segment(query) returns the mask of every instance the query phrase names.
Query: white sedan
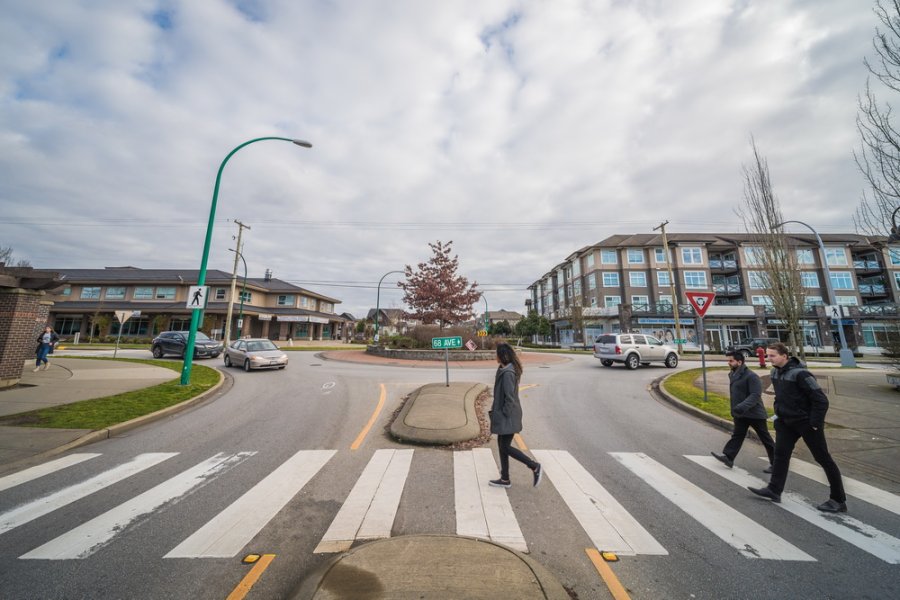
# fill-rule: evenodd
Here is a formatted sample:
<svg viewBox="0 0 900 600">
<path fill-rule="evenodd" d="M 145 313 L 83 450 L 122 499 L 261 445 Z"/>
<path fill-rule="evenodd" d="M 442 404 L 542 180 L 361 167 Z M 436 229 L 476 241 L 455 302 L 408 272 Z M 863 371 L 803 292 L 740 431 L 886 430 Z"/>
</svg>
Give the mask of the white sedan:
<svg viewBox="0 0 900 600">
<path fill-rule="evenodd" d="M 271 368 L 284 369 L 288 363 L 288 355 L 277 347 L 272 341 L 262 338 L 248 338 L 236 340 L 224 350 L 224 362 L 226 367 L 235 366 L 241 367 L 246 371 Z"/>
</svg>

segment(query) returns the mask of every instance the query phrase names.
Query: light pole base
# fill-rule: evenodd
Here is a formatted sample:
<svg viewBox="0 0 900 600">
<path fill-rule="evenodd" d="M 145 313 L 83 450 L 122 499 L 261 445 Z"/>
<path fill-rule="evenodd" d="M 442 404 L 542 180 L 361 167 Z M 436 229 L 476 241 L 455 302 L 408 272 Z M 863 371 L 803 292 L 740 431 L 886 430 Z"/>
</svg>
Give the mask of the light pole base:
<svg viewBox="0 0 900 600">
<path fill-rule="evenodd" d="M 842 348 L 839 352 L 841 367 L 857 367 L 856 361 L 854 356 L 852 350 L 848 348 Z"/>
</svg>

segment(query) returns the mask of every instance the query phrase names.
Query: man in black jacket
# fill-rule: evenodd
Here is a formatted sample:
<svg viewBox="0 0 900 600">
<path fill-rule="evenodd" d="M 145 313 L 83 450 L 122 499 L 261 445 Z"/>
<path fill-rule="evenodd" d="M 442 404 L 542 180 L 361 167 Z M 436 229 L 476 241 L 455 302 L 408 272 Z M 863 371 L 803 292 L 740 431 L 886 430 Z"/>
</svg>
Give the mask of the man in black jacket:
<svg viewBox="0 0 900 600">
<path fill-rule="evenodd" d="M 767 428 L 767 414 L 761 397 L 762 388 L 759 376 L 746 366 L 743 351 L 727 351 L 726 355 L 731 372 L 729 373 L 731 414 L 734 419 L 734 426 L 732 436 L 725 446 L 722 453 L 710 452 L 714 457 L 731 469 L 749 428 L 753 428 L 765 448 L 769 461 L 769 466 L 764 472 L 771 473 L 774 459 L 775 444 Z"/>
<path fill-rule="evenodd" d="M 823 512 L 847 512 L 846 497 L 839 468 L 828 451 L 824 433 L 825 416 L 828 408 L 828 400 L 815 378 L 796 358 L 789 356 L 787 347 L 781 343 L 774 343 L 767 347 L 767 358 L 773 366 L 771 378 L 775 393 L 775 419 L 776 440 L 773 472 L 768 486 L 763 488 L 749 487 L 750 491 L 778 503 L 786 482 L 791 454 L 797 441 L 802 437 L 814 458 L 825 471 L 830 487 L 830 499 L 816 507 Z"/>
</svg>

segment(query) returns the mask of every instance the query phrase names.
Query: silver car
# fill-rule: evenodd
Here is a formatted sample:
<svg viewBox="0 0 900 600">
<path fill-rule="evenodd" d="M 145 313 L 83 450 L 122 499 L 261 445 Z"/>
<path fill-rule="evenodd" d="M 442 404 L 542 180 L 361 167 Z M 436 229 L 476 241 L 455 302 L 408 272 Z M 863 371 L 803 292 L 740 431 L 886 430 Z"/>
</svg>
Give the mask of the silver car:
<svg viewBox="0 0 900 600">
<path fill-rule="evenodd" d="M 668 345 L 650 335 L 633 333 L 631 334 L 614 334 L 602 335 L 597 338 L 594 345 L 594 357 L 599 359 L 604 366 L 609 367 L 616 363 L 623 363 L 629 369 L 635 369 L 640 365 L 645 365 L 655 362 L 661 363 L 670 368 L 676 368 L 679 358 L 676 348 Z"/>
<path fill-rule="evenodd" d="M 283 369 L 288 365 L 288 356 L 271 341 L 264 338 L 246 338 L 234 341 L 231 345 L 225 348 L 224 355 L 225 367 L 236 366 L 242 367 L 245 371 L 270 368 Z"/>
</svg>

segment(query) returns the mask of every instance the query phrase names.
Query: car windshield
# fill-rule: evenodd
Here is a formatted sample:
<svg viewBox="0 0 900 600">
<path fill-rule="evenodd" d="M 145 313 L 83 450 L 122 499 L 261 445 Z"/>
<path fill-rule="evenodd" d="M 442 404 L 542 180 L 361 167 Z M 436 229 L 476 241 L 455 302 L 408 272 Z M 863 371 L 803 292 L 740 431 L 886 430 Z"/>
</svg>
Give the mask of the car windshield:
<svg viewBox="0 0 900 600">
<path fill-rule="evenodd" d="M 278 349 L 276 345 L 272 342 L 268 340 L 262 340 L 260 341 L 252 341 L 247 343 L 247 350 L 250 352 L 254 352 L 274 350 Z"/>
<path fill-rule="evenodd" d="M 196 340 L 208 341 L 212 341 L 207 335 L 203 333 L 198 331 L 196 334 L 195 339 Z"/>
</svg>

